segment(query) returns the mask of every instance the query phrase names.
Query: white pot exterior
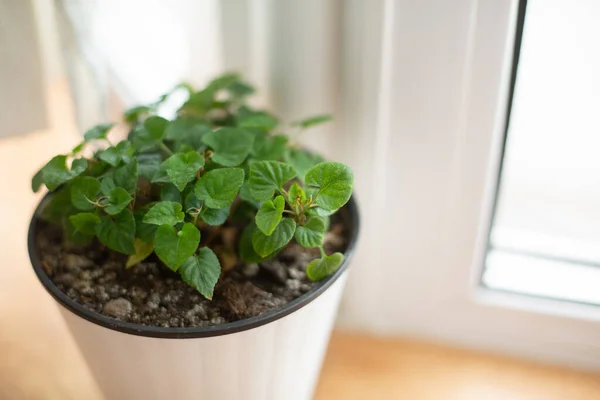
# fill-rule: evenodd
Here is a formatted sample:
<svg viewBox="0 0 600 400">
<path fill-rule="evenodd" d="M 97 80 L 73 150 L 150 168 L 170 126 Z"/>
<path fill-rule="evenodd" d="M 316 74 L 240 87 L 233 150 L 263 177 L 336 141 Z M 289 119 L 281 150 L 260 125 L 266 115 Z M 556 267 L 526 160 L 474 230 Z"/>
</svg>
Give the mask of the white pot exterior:
<svg viewBox="0 0 600 400">
<path fill-rule="evenodd" d="M 228 335 L 204 338 L 164 339 L 132 335 L 105 328 L 83 319 L 65 308 L 60 306 L 63 317 L 107 400 L 170 399 L 185 400 L 189 399 L 214 400 L 307 400 L 312 398 L 346 279 L 345 271 L 325 292 L 304 307 L 284 317 L 256 328 Z"/>
</svg>

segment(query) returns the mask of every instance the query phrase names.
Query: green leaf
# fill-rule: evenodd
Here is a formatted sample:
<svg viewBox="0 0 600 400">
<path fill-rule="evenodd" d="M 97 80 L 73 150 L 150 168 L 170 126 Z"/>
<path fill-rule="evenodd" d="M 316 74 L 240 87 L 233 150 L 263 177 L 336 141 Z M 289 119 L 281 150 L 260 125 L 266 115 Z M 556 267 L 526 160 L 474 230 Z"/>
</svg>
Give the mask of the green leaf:
<svg viewBox="0 0 600 400">
<path fill-rule="evenodd" d="M 251 115 L 245 118 L 238 119 L 238 126 L 245 128 L 258 129 L 266 131 L 270 131 L 277 126 L 277 120 L 265 113 L 256 113 L 258 114 Z"/>
<path fill-rule="evenodd" d="M 140 151 L 144 151 L 160 144 L 165 136 L 165 132 L 168 122 L 168 120 L 158 116 L 150 116 L 143 122 L 145 123 L 136 126 L 133 132 L 133 145 Z"/>
<path fill-rule="evenodd" d="M 301 186 L 296 182 L 294 182 L 290 188 L 288 192 L 288 201 L 293 204 L 299 204 L 303 203 L 306 199 L 306 194 Z"/>
<path fill-rule="evenodd" d="M 204 207 L 200 214 L 201 219 L 209 225 L 214 226 L 218 226 L 223 224 L 227 219 L 229 215 L 230 211 L 230 207 L 220 209 L 216 209 Z"/>
<path fill-rule="evenodd" d="M 182 206 L 179 202 L 162 201 L 155 204 L 146 214 L 143 220 L 146 223 L 156 225 L 167 225 L 172 226 L 184 221 L 185 214 L 182 211 Z"/>
<path fill-rule="evenodd" d="M 258 230 L 255 224 L 253 223 L 248 224 L 242 233 L 239 244 L 239 254 L 241 259 L 246 262 L 251 263 L 256 263 L 264 261 L 266 257 L 262 257 L 255 252 L 252 242 L 253 233 Z"/>
<path fill-rule="evenodd" d="M 274 160 L 276 161 L 281 160 L 284 155 L 286 149 L 286 145 L 288 140 L 286 136 L 280 135 L 276 135 L 271 137 L 263 135 L 256 135 L 252 153 L 257 160 Z"/>
<path fill-rule="evenodd" d="M 303 120 L 292 123 L 292 125 L 297 126 L 299 126 L 304 129 L 320 124 L 327 122 L 333 119 L 331 115 L 317 115 L 319 116 L 314 116 Z"/>
<path fill-rule="evenodd" d="M 171 226 L 167 224 L 159 226 L 156 232 L 154 242 L 155 252 L 161 261 L 175 272 L 196 250 L 200 241 L 200 232 L 192 223 L 185 223 L 179 233 Z"/>
<path fill-rule="evenodd" d="M 320 155 L 316 154 L 310 153 L 306 151 L 298 149 L 287 149 L 284 154 L 284 161 L 292 165 L 297 172 L 298 177 L 303 181 L 304 181 L 306 173 L 313 167 L 321 162 L 326 161 Z"/>
<path fill-rule="evenodd" d="M 31 182 L 31 186 L 32 190 L 34 193 L 38 191 L 43 183 L 44 183 L 43 176 L 43 169 L 40 169 L 33 177 Z"/>
<path fill-rule="evenodd" d="M 137 122 L 140 118 L 140 117 L 149 113 L 154 109 L 148 106 L 137 106 L 128 109 L 124 112 L 123 116 L 125 121 L 131 124 Z"/>
<path fill-rule="evenodd" d="M 184 209 L 186 212 L 191 208 L 201 209 L 202 203 L 196 196 L 193 189 L 186 194 L 185 195 L 184 205 Z"/>
<path fill-rule="evenodd" d="M 301 226 L 297 226 L 295 233 L 295 238 L 298 243 L 302 246 L 306 248 L 311 248 L 318 247 L 322 246 L 325 232 L 326 228 L 325 221 L 318 217 L 310 217 L 305 224 Z"/>
<path fill-rule="evenodd" d="M 93 127 L 84 133 L 84 137 L 85 141 L 89 141 L 99 139 L 106 139 L 108 132 L 117 124 L 111 123 L 105 124 L 100 124 Z"/>
<path fill-rule="evenodd" d="M 105 212 L 110 215 L 115 215 L 120 213 L 124 208 L 128 206 L 133 199 L 131 195 L 122 187 L 115 187 L 110 193 L 108 197 L 108 205 L 104 209 Z"/>
<path fill-rule="evenodd" d="M 71 215 L 69 218 L 71 223 L 75 229 L 85 234 L 90 235 L 95 235 L 97 225 L 100 224 L 100 218 L 96 214 L 88 213 L 78 213 L 80 214 Z"/>
<path fill-rule="evenodd" d="M 212 80 L 207 86 L 206 90 L 211 92 L 215 92 L 219 90 L 227 89 L 236 83 L 240 81 L 241 78 L 239 74 L 235 73 L 226 73 Z"/>
<path fill-rule="evenodd" d="M 218 259 L 214 252 L 207 247 L 203 247 L 198 250 L 197 255 L 193 255 L 184 262 L 178 270 L 184 282 L 193 287 L 201 294 L 208 299 L 211 300 L 213 296 L 213 291 L 221 272 L 221 267 Z"/>
<path fill-rule="evenodd" d="M 184 144 L 191 146 L 195 151 L 202 146 L 202 137 L 207 133 L 212 131 L 211 127 L 201 121 L 194 119 L 177 119 L 170 122 L 169 123 L 166 129 L 166 139 L 175 141 L 179 147 Z"/>
<path fill-rule="evenodd" d="M 113 178 L 115 186 L 124 188 L 128 193 L 133 194 L 135 193 L 137 187 L 138 173 L 137 168 L 138 164 L 136 159 L 132 159 L 130 163 L 124 165 L 114 170 L 113 174 Z"/>
<path fill-rule="evenodd" d="M 270 236 L 274 231 L 280 222 L 282 218 L 283 211 L 285 207 L 285 199 L 281 196 L 277 196 L 273 201 L 269 200 L 265 201 L 261 206 L 256 215 L 255 221 L 257 226 L 265 235 Z"/>
<path fill-rule="evenodd" d="M 103 176 L 107 173 L 107 170 L 111 169 L 111 166 L 105 162 L 101 160 L 98 161 L 94 163 L 90 163 L 86 171 L 86 175 L 99 178 Z"/>
<path fill-rule="evenodd" d="M 161 189 L 160 199 L 163 201 L 181 202 L 181 193 L 178 188 L 174 185 L 170 183 L 164 185 Z"/>
<path fill-rule="evenodd" d="M 131 142 L 125 140 L 114 146 L 110 147 L 99 154 L 99 159 L 109 164 L 114 167 L 118 166 L 122 160 L 130 161 L 130 158 L 133 154 L 133 148 Z"/>
<path fill-rule="evenodd" d="M 136 226 L 136 232 L 135 236 L 145 242 L 152 243 L 154 239 L 154 236 L 158 226 L 157 225 L 149 224 L 143 222 L 144 218 L 148 211 L 145 207 L 134 211 L 134 215 Z"/>
<path fill-rule="evenodd" d="M 326 217 L 333 215 L 337 210 L 338 209 L 332 210 L 326 210 L 320 207 L 312 207 L 308 210 L 307 214 L 311 216 L 315 216 Z"/>
<path fill-rule="evenodd" d="M 163 162 L 160 169 L 164 169 L 167 173 L 170 182 L 174 184 L 180 191 L 183 191 L 188 183 L 196 178 L 196 174 L 199 169 L 204 166 L 205 161 L 203 156 L 196 152 L 192 151 L 187 153 L 178 153 L 173 155 Z"/>
<path fill-rule="evenodd" d="M 75 228 L 72 223 L 70 219 L 63 217 L 60 222 L 62 226 L 65 237 L 68 243 L 72 245 L 79 246 L 87 245 L 93 238 L 93 234 L 87 234 Z"/>
<path fill-rule="evenodd" d="M 235 83 L 226 89 L 231 93 L 231 95 L 235 98 L 240 98 L 253 94 L 256 90 L 251 86 L 245 83 L 241 82 L 237 82 Z"/>
<path fill-rule="evenodd" d="M 154 247 L 152 243 L 148 243 L 140 239 L 136 238 L 134 244 L 134 253 L 130 255 L 126 263 L 126 268 L 130 268 L 141 262 L 147 258 L 154 251 Z"/>
<path fill-rule="evenodd" d="M 318 281 L 330 275 L 336 271 L 342 263 L 344 259 L 343 253 L 336 252 L 330 256 L 326 256 L 326 255 L 319 259 L 315 259 L 308 264 L 306 272 L 309 278 L 314 281 Z"/>
<path fill-rule="evenodd" d="M 308 171 L 306 175 L 306 184 L 318 188 L 318 191 L 315 197 L 319 206 L 325 210 L 333 211 L 338 209 L 344 205 L 349 199 L 352 193 L 353 181 L 353 174 L 351 169 L 343 164 L 335 162 L 325 162 L 319 164 Z"/>
<path fill-rule="evenodd" d="M 214 150 L 212 160 L 222 165 L 232 167 L 241 164 L 246 158 L 252 149 L 254 139 L 254 135 L 250 132 L 241 128 L 223 128 L 207 133 L 202 138 L 203 142 Z"/>
<path fill-rule="evenodd" d="M 252 197 L 259 201 L 266 200 L 272 198 L 275 191 L 281 191 L 284 184 L 296 176 L 296 172 L 290 165 L 276 161 L 259 161 L 251 164 L 249 176 L 249 191 Z"/>
<path fill-rule="evenodd" d="M 75 155 L 81 152 L 85 147 L 87 143 L 84 141 L 80 143 L 71 150 L 71 155 Z"/>
<path fill-rule="evenodd" d="M 122 212 L 114 216 L 105 216 L 100 218 L 101 220 L 96 230 L 96 234 L 99 240 L 108 247 L 118 252 L 126 254 L 133 254 L 134 250 L 134 242 L 136 229 L 135 220 L 132 213 L 128 209 L 124 209 Z"/>
<path fill-rule="evenodd" d="M 70 171 L 66 165 L 67 156 L 63 155 L 58 155 L 51 159 L 41 170 L 41 178 L 37 173 L 34 177 L 36 182 L 32 182 L 32 188 L 41 182 L 45 184 L 48 189 L 52 191 L 56 189 L 61 185 L 83 173 L 87 168 L 88 163 L 86 159 L 80 158 L 73 161 Z"/>
<path fill-rule="evenodd" d="M 146 179 L 151 181 L 157 172 L 162 161 L 162 157 L 158 154 L 148 153 L 150 154 L 141 154 L 137 155 L 139 177 Z"/>
<path fill-rule="evenodd" d="M 114 173 L 108 173 L 101 181 L 101 192 L 104 196 L 108 196 L 114 188 L 118 187 L 117 186 L 114 181 L 113 174 Z"/>
<path fill-rule="evenodd" d="M 99 180 L 93 177 L 79 176 L 72 181 L 71 186 L 71 202 L 77 209 L 85 211 L 94 209 L 96 205 L 92 204 L 97 200 L 98 193 L 99 194 L 101 185 Z"/>
<path fill-rule="evenodd" d="M 214 92 L 210 90 L 203 90 L 191 94 L 189 98 L 182 106 L 178 112 L 186 114 L 189 113 L 196 117 L 203 117 L 206 112 L 211 109 L 214 101 Z"/>
<path fill-rule="evenodd" d="M 203 201 L 207 207 L 218 209 L 228 207 L 234 200 L 244 180 L 244 170 L 240 168 L 221 168 L 206 172 L 196 184 L 195 189 L 195 194 L 198 199 Z"/>
<path fill-rule="evenodd" d="M 294 220 L 290 218 L 283 218 L 270 236 L 266 235 L 258 229 L 255 230 L 252 235 L 252 242 L 254 249 L 258 255 L 265 257 L 283 248 L 293 237 L 296 227 Z"/>
<path fill-rule="evenodd" d="M 40 217 L 46 221 L 59 224 L 65 215 L 75 214 L 79 211 L 71 204 L 70 187 L 71 186 L 67 185 L 51 193 L 52 194 L 42 201 L 40 209 Z"/>
</svg>

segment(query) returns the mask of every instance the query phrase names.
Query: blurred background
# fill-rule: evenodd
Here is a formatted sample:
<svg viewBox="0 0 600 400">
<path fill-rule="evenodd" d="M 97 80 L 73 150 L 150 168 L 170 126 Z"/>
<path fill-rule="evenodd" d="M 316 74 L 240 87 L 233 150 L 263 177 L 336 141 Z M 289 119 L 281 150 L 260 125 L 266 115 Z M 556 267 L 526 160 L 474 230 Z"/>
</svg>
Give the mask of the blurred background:
<svg viewBox="0 0 600 400">
<path fill-rule="evenodd" d="M 117 120 L 125 107 L 154 100 L 184 80 L 200 86 L 225 71 L 237 71 L 260 90 L 253 101 L 288 120 L 331 112 L 335 121 L 305 133 L 301 142 L 353 167 L 362 217 L 361 238 L 317 396 L 322 399 L 380 398 L 449 399 L 600 399 L 600 175 L 599 140 L 600 71 L 600 4 L 593 0 L 303 0 L 101 0 L 0 0 L 0 173 L 4 187 L 0 202 L 2 252 L 0 279 L 0 393 L 16 399 L 98 398 L 92 381 L 50 299 L 36 284 L 26 253 L 25 234 L 31 213 L 40 196 L 30 194 L 29 179 L 49 158 L 79 142 L 84 129 L 104 120 Z"/>
</svg>

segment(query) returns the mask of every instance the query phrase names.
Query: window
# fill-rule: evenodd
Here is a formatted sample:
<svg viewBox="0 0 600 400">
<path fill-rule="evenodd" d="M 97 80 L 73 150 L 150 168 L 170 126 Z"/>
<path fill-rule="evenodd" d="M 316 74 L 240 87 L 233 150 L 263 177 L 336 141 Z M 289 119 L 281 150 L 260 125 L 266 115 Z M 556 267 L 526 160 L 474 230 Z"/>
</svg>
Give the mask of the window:
<svg viewBox="0 0 600 400">
<path fill-rule="evenodd" d="M 600 304 L 600 120 L 597 116 L 600 109 L 600 48 L 597 44 L 600 36 L 600 3 L 593 0 L 530 0 L 522 3 L 513 73 L 514 84 L 499 186 L 489 244 L 483 283 L 490 288 L 585 303 Z"/>
</svg>

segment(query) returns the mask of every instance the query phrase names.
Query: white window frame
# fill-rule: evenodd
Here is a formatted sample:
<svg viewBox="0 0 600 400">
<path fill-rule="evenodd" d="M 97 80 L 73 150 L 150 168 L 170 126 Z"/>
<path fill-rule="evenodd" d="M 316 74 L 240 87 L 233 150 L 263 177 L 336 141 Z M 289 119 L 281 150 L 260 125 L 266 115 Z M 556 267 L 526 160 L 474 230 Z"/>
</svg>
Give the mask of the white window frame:
<svg viewBox="0 0 600 400">
<path fill-rule="evenodd" d="M 446 198 L 432 201 L 435 208 L 441 207 L 443 219 L 437 227 L 434 222 L 422 222 L 432 235 L 438 234 L 441 239 L 431 242 L 431 251 L 440 252 L 444 256 L 429 256 L 423 252 L 423 261 L 409 249 L 406 256 L 396 253 L 393 240 L 386 240 L 386 236 L 405 238 L 398 229 L 413 230 L 419 235 L 419 222 L 410 220 L 404 226 L 386 213 L 369 210 L 365 213 L 369 220 L 380 218 L 375 226 L 363 233 L 366 238 L 349 285 L 342 311 L 342 321 L 346 326 L 362 328 L 389 335 L 401 334 L 449 342 L 455 344 L 577 367 L 600 370 L 600 308 L 591 306 L 492 290 L 482 287 L 481 281 L 505 135 L 507 106 L 510 93 L 515 34 L 519 0 L 480 0 L 452 2 L 453 12 L 464 13 L 455 19 L 469 18 L 466 47 L 461 55 L 437 48 L 440 53 L 446 54 L 448 69 L 464 62 L 461 96 L 449 97 L 446 106 L 456 108 L 461 114 L 449 151 L 455 152 L 451 162 L 430 166 L 439 171 L 426 177 L 441 177 L 434 185 L 449 185 Z M 375 165 L 372 175 L 383 175 L 386 189 L 369 188 L 381 199 L 403 169 L 417 169 L 414 163 L 389 155 L 403 151 L 400 146 L 394 144 L 393 135 L 409 135 L 415 133 L 392 130 L 403 122 L 396 115 L 413 115 L 419 112 L 411 103 L 400 104 L 392 98 L 383 98 L 378 105 L 391 108 L 383 117 L 388 123 L 380 123 L 377 138 L 385 143 L 379 150 L 387 153 L 387 162 L 382 166 Z M 449 7 L 438 1 L 426 1 L 428 8 L 408 2 L 383 1 L 381 22 L 388 13 L 392 42 L 412 37 L 426 48 L 435 45 L 436 36 L 415 37 L 415 26 L 405 21 L 440 18 L 440 23 L 446 23 Z M 381 52 L 393 52 L 391 69 L 404 69 L 402 62 L 418 64 L 423 55 L 423 48 L 406 47 L 386 49 L 383 44 Z M 420 77 L 395 75 L 386 78 L 383 66 L 381 89 L 395 87 Z M 418 201 L 409 201 L 414 213 L 427 213 L 426 208 L 420 209 Z M 437 92 L 425 86 L 418 95 L 434 97 Z M 432 138 L 442 134 L 443 126 L 433 123 Z M 461 25 L 452 21 L 447 34 Z M 419 197 L 418 193 L 404 192 L 404 196 Z M 433 140 L 430 151 L 440 151 Z M 367 199 L 367 206 L 377 204 L 377 200 Z M 382 40 L 385 44 L 386 27 L 382 27 Z M 441 169 L 450 167 L 453 171 L 442 174 Z M 423 126 L 421 121 L 415 121 L 415 129 Z M 396 142 L 405 145 L 413 142 Z"/>
</svg>

